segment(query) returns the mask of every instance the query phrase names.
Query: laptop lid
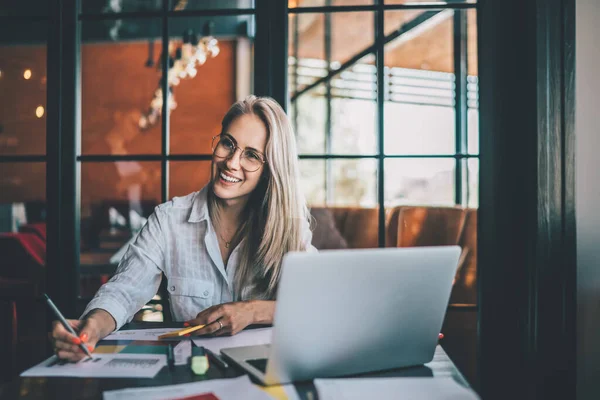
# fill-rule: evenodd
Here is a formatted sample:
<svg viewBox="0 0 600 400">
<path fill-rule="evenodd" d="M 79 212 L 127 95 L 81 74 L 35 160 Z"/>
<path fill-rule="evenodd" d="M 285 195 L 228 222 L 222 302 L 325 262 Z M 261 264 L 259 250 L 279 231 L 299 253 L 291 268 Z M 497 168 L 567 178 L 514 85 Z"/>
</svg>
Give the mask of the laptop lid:
<svg viewBox="0 0 600 400">
<path fill-rule="evenodd" d="M 446 310 L 461 249 L 457 246 L 393 248 L 322 251 L 318 253 L 289 253 L 284 257 L 282 275 L 278 290 L 272 342 L 264 382 L 270 384 L 307 380 L 315 378 L 347 375 L 424 364 L 432 360 Z"/>
</svg>

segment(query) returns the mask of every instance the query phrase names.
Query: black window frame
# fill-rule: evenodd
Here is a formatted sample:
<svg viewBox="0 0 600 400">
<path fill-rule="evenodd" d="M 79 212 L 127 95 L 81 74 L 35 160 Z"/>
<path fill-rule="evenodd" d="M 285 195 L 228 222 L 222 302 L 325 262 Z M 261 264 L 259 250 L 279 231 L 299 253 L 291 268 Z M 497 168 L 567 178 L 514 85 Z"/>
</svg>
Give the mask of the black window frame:
<svg viewBox="0 0 600 400">
<path fill-rule="evenodd" d="M 329 67 L 331 59 L 331 25 L 330 18 L 333 13 L 371 11 L 374 16 L 374 30 L 375 34 L 373 45 L 359 53 L 333 72 L 328 66 L 328 74 L 298 91 L 296 67 L 292 69 L 294 75 L 290 81 L 294 84 L 294 91 L 290 97 L 292 107 L 296 107 L 296 99 L 321 84 L 326 84 L 326 93 L 325 152 L 321 154 L 299 154 L 300 159 L 325 160 L 325 183 L 326 203 L 330 200 L 332 176 L 329 160 L 340 159 L 377 159 L 377 206 L 379 210 L 378 223 L 378 247 L 385 247 L 385 221 L 386 217 L 385 200 L 385 160 L 402 158 L 407 159 L 429 158 L 442 159 L 454 158 L 455 162 L 454 193 L 454 204 L 460 206 L 467 206 L 469 197 L 468 188 L 468 159 L 479 159 L 479 154 L 468 154 L 467 113 L 468 109 L 467 88 L 467 10 L 477 10 L 477 4 L 459 0 L 444 2 L 397 4 L 386 4 L 384 0 L 373 0 L 374 4 L 361 6 L 332 6 L 331 0 L 326 0 L 323 6 L 307 7 L 297 7 L 288 9 L 288 15 L 321 14 L 325 16 L 324 43 L 326 62 Z M 385 153 L 384 132 L 384 106 L 387 99 L 384 55 L 386 42 L 392 40 L 393 34 L 387 39 L 384 32 L 384 16 L 387 11 L 417 10 L 432 14 L 446 10 L 453 10 L 453 58 L 455 82 L 454 100 L 455 120 L 455 154 L 389 154 Z M 372 155 L 332 154 L 331 149 L 331 79 L 353 64 L 367 54 L 375 54 L 376 58 L 377 106 L 376 126 L 377 138 L 377 153 Z M 293 33 L 294 57 L 297 63 L 298 37 L 297 18 L 294 18 L 295 24 L 292 28 Z M 297 107 L 293 115 L 293 126 L 297 128 Z"/>
</svg>

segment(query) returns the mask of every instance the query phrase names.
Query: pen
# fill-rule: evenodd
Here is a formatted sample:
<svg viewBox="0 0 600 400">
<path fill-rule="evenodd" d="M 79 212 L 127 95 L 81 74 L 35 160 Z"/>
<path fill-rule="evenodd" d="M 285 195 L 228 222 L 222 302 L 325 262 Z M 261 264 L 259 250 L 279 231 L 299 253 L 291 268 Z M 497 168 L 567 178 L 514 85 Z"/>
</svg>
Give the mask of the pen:
<svg viewBox="0 0 600 400">
<path fill-rule="evenodd" d="M 78 336 L 77 334 L 71 326 L 66 320 L 62 314 L 48 296 L 48 295 L 44 293 L 44 296 L 48 305 L 52 310 L 56 316 L 60 321 L 67 331 L 76 337 Z M 83 342 L 79 342 L 79 346 L 89 357 L 93 359 L 92 355 Z"/>
<path fill-rule="evenodd" d="M 228 368 L 228 364 L 219 356 L 207 348 L 204 348 L 204 349 L 206 353 L 220 368 L 224 369 Z"/>
<path fill-rule="evenodd" d="M 159 340 L 167 338 L 180 337 L 201 329 L 207 325 L 196 325 L 198 326 L 187 327 L 183 329 L 178 330 L 171 332 L 166 333 L 159 336 L 158 337 Z"/>
</svg>

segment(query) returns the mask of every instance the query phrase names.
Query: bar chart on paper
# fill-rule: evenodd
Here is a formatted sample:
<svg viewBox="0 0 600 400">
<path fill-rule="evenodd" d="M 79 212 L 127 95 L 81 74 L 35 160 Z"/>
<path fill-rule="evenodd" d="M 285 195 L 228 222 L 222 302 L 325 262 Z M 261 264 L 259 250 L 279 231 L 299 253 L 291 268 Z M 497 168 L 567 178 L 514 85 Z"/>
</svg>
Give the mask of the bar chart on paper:
<svg viewBox="0 0 600 400">
<path fill-rule="evenodd" d="M 138 378 L 153 378 L 166 364 L 166 356 L 159 354 L 125 354 L 118 353 L 114 354 L 107 354 L 95 355 L 93 359 L 86 358 L 76 363 L 72 363 L 63 361 L 54 356 L 27 370 L 20 375 L 23 377 L 84 377 L 107 378 L 119 378 L 123 377 Z"/>
</svg>

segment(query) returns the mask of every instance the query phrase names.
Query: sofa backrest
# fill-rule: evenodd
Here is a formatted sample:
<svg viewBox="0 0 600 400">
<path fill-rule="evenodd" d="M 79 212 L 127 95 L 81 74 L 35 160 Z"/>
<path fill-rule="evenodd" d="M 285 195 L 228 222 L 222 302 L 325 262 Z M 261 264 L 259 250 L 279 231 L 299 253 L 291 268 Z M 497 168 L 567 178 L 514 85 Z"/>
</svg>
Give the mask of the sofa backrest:
<svg viewBox="0 0 600 400">
<path fill-rule="evenodd" d="M 429 207 L 423 206 L 411 207 L 402 207 L 398 216 L 398 224 L 397 247 L 435 246 L 454 245 L 458 245 L 465 221 L 466 209 L 457 207 Z"/>
<path fill-rule="evenodd" d="M 310 209 L 313 220 L 313 239 L 312 244 L 318 249 L 362 248 L 372 248 L 378 246 L 378 208 L 345 207 L 314 207 Z"/>
</svg>

